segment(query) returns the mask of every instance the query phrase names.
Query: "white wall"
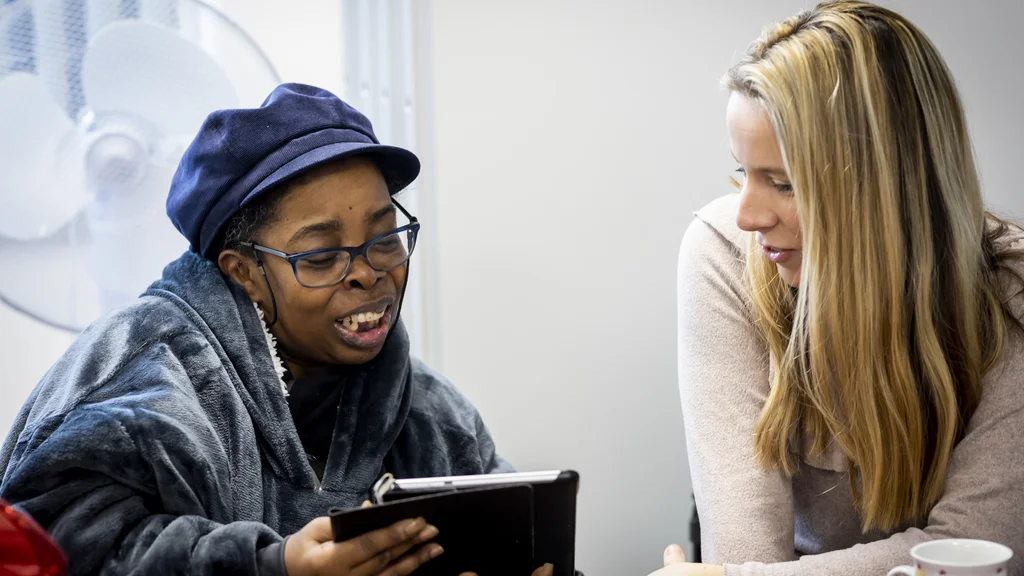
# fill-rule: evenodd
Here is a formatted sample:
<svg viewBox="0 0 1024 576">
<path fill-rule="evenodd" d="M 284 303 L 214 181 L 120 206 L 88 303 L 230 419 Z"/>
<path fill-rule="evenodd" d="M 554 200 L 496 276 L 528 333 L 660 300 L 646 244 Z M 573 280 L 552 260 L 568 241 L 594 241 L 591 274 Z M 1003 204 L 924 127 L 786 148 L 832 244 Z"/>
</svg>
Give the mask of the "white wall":
<svg viewBox="0 0 1024 576">
<path fill-rule="evenodd" d="M 658 566 L 666 543 L 686 540 L 690 490 L 675 375 L 674 278 L 678 244 L 693 210 L 729 189 L 725 180 L 733 168 L 724 131 L 725 95 L 718 88 L 719 78 L 767 22 L 786 17 L 810 2 L 786 0 L 715 1 L 623 0 L 433 0 L 433 37 L 439 204 L 442 368 L 479 406 L 505 455 L 521 468 L 574 467 L 583 474 L 579 520 L 579 566 L 589 576 L 644 574 Z M 1024 4 L 1014 1 L 903 0 L 894 3 L 933 36 L 962 85 L 990 200 L 1024 215 L 1024 200 L 1015 187 L 1024 120 L 1017 101 L 1024 87 L 1018 64 L 1024 40 L 1013 28 L 1024 16 Z"/>
<path fill-rule="evenodd" d="M 341 35 L 341 0 L 294 0 L 286 2 L 279 0 L 205 0 L 220 9 L 250 35 L 266 54 L 284 82 L 298 82 L 315 85 L 341 95 L 343 86 L 342 64 L 344 56 Z"/>
</svg>

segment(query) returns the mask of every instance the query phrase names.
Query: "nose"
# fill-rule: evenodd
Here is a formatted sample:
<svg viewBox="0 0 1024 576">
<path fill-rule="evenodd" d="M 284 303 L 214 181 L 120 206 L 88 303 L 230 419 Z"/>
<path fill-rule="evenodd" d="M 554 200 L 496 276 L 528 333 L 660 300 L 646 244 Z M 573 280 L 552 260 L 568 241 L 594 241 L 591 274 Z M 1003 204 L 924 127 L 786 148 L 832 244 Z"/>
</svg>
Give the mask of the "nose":
<svg viewBox="0 0 1024 576">
<path fill-rule="evenodd" d="M 737 220 L 737 224 L 740 229 L 749 232 L 767 231 L 777 225 L 779 219 L 772 205 L 771 191 L 763 190 L 748 179 L 741 190 Z"/>
<path fill-rule="evenodd" d="M 350 267 L 344 282 L 351 288 L 367 290 L 371 288 L 383 277 L 385 273 L 374 270 L 368 263 L 365 256 L 360 255 L 351 262 Z"/>
</svg>

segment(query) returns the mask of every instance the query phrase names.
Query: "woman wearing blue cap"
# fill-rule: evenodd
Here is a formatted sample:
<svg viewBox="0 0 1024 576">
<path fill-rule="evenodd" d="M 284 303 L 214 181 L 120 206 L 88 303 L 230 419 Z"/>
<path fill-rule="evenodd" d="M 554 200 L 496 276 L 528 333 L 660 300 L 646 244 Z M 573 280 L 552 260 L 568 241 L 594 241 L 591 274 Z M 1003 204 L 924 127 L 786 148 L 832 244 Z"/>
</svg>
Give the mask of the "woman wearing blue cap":
<svg viewBox="0 0 1024 576">
<path fill-rule="evenodd" d="M 430 541 L 438 532 L 419 518 L 336 545 L 324 512 L 333 506 L 357 506 L 383 471 L 402 477 L 508 472 L 474 406 L 445 380 L 409 354 L 408 337 L 398 318 L 419 225 L 392 196 L 416 178 L 420 163 L 410 151 L 379 144 L 367 119 L 327 91 L 291 83 L 277 88 L 259 109 L 214 111 L 186 152 L 171 184 L 167 213 L 192 246 L 135 303 L 104 318 L 84 332 L 30 395 L 0 453 L 0 496 L 26 510 L 50 531 L 69 556 L 71 574 L 148 574 L 406 574 L 443 551 Z"/>
</svg>

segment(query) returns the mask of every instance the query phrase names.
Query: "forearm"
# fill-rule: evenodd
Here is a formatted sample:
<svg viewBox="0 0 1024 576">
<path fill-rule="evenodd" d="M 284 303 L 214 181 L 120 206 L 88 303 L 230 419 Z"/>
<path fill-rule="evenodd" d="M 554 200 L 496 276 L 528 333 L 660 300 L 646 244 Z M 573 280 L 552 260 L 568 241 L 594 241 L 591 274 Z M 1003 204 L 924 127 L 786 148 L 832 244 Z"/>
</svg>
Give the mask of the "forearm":
<svg viewBox="0 0 1024 576">
<path fill-rule="evenodd" d="M 919 529 L 912 529 L 875 542 L 856 545 L 850 548 L 814 555 L 806 555 L 795 561 L 769 564 L 754 562 L 739 565 L 731 564 L 725 566 L 725 576 L 827 576 L 831 575 L 854 576 L 875 576 L 886 573 L 895 566 L 907 563 L 910 548 L 919 543 L 937 537 Z"/>
<path fill-rule="evenodd" d="M 789 479 L 776 471 L 764 471 L 756 464 L 753 446 L 753 429 L 769 389 L 764 347 L 753 327 L 743 300 L 743 263 L 727 241 L 698 219 L 689 227 L 680 250 L 678 321 L 678 357 L 679 383 L 691 476 L 701 520 L 701 543 L 704 559 L 710 562 L 783 561 L 795 559 L 792 490 Z"/>
</svg>

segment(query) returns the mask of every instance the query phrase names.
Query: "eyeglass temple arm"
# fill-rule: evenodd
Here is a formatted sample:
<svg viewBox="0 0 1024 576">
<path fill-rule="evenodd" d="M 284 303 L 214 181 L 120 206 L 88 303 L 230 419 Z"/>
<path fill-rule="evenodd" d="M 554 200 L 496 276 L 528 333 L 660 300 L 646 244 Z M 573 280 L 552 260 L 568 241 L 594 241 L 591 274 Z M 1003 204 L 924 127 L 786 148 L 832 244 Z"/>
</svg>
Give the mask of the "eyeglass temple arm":
<svg viewBox="0 0 1024 576">
<path fill-rule="evenodd" d="M 272 308 L 273 316 L 270 322 L 266 323 L 268 329 L 277 323 L 278 317 L 278 311 L 276 301 L 276 297 L 270 284 L 269 279 L 263 264 L 262 259 L 259 254 L 262 250 L 272 254 L 278 254 L 282 256 L 286 254 L 254 244 L 256 243 L 246 242 L 241 244 L 253 250 L 253 254 L 256 260 L 258 268 L 263 277 L 272 301 Z"/>
<path fill-rule="evenodd" d="M 394 205 L 401 211 L 403 215 L 407 217 L 411 221 L 409 222 L 418 223 L 418 219 L 414 216 L 409 213 L 399 202 L 392 197 L 391 200 Z"/>
</svg>

